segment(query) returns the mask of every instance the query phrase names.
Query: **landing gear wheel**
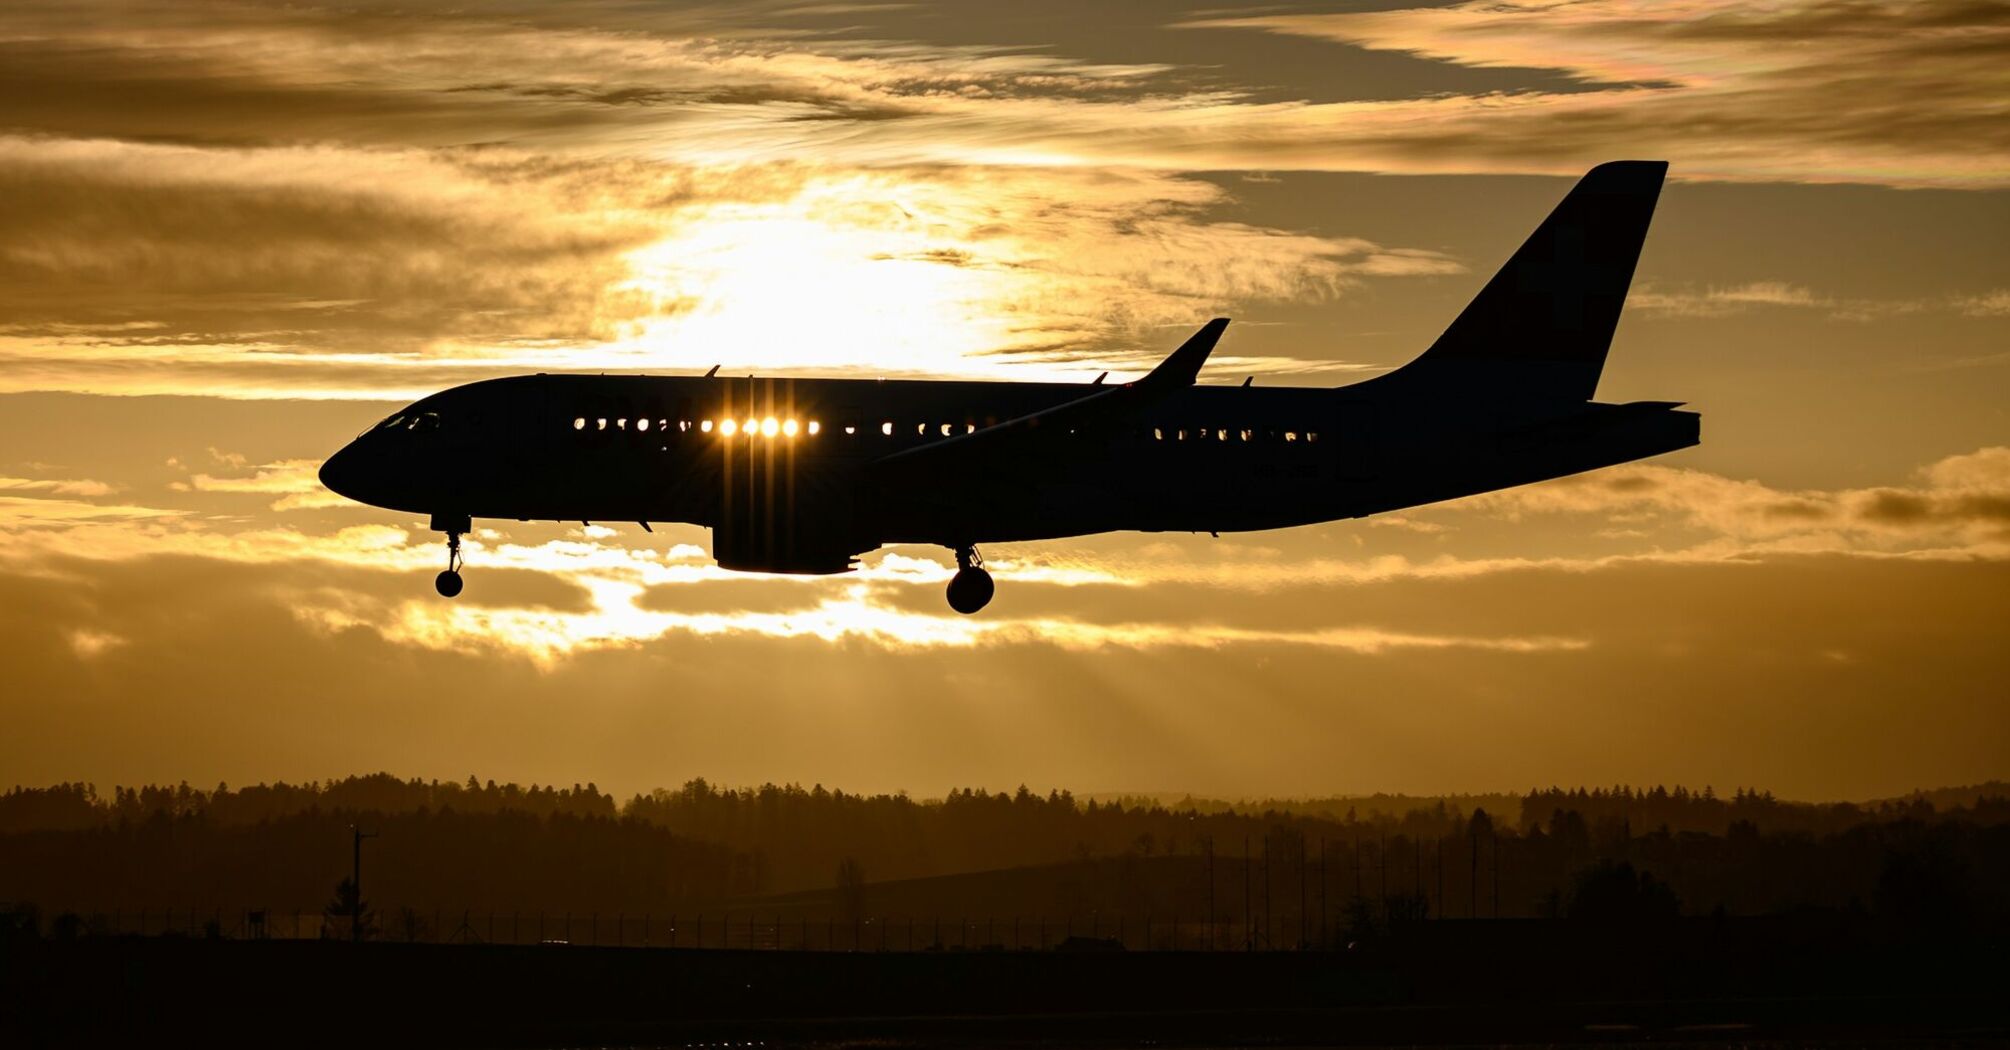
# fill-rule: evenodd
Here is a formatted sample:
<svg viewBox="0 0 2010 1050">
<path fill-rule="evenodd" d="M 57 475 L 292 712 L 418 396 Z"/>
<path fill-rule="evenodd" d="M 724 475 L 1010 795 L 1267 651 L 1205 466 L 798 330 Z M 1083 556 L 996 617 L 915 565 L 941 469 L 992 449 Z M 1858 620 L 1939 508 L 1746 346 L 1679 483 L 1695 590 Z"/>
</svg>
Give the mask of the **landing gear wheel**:
<svg viewBox="0 0 2010 1050">
<path fill-rule="evenodd" d="M 964 547 L 956 550 L 959 569 L 948 585 L 946 595 L 950 607 L 959 614 L 970 615 L 982 610 L 994 596 L 995 584 L 992 577 L 982 566 L 982 560 L 973 547 Z"/>
<path fill-rule="evenodd" d="M 461 554 L 462 536 L 472 527 L 469 518 L 464 515 L 455 516 L 434 514 L 432 522 L 433 529 L 446 533 L 448 546 L 448 567 L 436 576 L 435 586 L 438 593 L 444 598 L 453 598 L 462 592 L 464 584 L 459 571 L 462 563 Z"/>
</svg>

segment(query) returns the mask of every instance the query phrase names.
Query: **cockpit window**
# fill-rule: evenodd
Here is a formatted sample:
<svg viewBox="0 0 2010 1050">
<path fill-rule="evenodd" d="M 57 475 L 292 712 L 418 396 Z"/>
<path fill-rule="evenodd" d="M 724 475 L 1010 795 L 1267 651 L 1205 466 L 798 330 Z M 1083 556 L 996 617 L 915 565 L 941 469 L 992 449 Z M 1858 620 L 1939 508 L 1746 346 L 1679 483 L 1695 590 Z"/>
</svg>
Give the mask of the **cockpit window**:
<svg viewBox="0 0 2010 1050">
<path fill-rule="evenodd" d="M 389 417 L 373 429 L 387 431 L 401 430 L 410 431 L 427 431 L 440 429 L 441 420 L 437 412 L 425 411 L 423 412 L 402 412 Z"/>
</svg>

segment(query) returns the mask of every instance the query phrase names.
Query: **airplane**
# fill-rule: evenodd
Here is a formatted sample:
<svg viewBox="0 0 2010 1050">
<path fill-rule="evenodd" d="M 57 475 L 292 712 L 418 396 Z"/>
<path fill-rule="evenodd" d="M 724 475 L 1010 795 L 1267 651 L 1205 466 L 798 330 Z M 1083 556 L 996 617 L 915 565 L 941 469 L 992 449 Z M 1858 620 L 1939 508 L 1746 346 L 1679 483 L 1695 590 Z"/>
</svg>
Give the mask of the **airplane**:
<svg viewBox="0 0 2010 1050">
<path fill-rule="evenodd" d="M 429 516 L 429 528 L 446 534 L 449 561 L 435 583 L 444 598 L 461 593 L 461 539 L 475 519 L 691 523 L 711 530 L 714 561 L 729 571 L 828 575 L 856 569 L 860 556 L 886 544 L 934 544 L 953 550 L 958 568 L 947 588 L 948 605 L 966 615 L 986 607 L 996 590 L 977 545 L 1041 540 L 1121 530 L 1211 532 L 1279 529 L 1382 513 L 1602 468 L 1698 445 L 1701 417 L 1669 401 L 1603 403 L 1592 400 L 1668 166 L 1662 161 L 1612 161 L 1589 170 L 1423 355 L 1383 375 L 1333 389 L 1196 383 L 1228 320 L 1213 318 L 1143 377 L 1127 383 L 1052 383 L 743 377 L 548 374 L 472 382 L 418 400 L 371 427 L 325 462 L 319 476 L 328 489 L 364 504 Z"/>
</svg>

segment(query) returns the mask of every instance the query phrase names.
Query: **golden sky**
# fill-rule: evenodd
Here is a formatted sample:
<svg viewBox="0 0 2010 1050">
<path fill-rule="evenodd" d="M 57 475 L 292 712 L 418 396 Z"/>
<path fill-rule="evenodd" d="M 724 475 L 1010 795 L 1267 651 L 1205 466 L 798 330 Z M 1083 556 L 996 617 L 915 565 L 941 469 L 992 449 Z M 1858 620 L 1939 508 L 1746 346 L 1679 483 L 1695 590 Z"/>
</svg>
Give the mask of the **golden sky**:
<svg viewBox="0 0 2010 1050">
<path fill-rule="evenodd" d="M 1182 6 L 1157 0 L 984 3 L 244 3 L 17 0 L 0 6 L 0 714 L 0 782 L 296 779 L 386 768 L 406 775 L 588 781 L 622 792 L 703 776 L 729 783 L 784 779 L 930 796 L 957 785 L 1242 794 L 1488 790 L 1616 781 L 1765 786 L 1795 797 L 1863 797 L 2010 775 L 2010 5 L 1959 0 L 1611 0 Z M 350 504 L 318 488 L 318 461 L 398 402 L 468 379 L 544 369 L 1087 379 L 1146 368 L 1210 315 L 1237 318 L 1202 381 L 1334 385 L 1372 376 L 1421 352 L 1584 168 L 1621 157 L 1673 163 L 1600 398 L 1685 400 L 1705 415 L 1703 446 L 1651 462 L 1365 521 L 1234 537 L 1119 535 L 987 549 L 1000 597 L 976 619 L 945 608 L 946 551 L 890 548 L 852 577 L 797 579 L 720 573 L 701 530 L 506 525 L 470 537 L 468 592 L 447 604 L 429 586 L 444 552 L 421 520 Z"/>
</svg>

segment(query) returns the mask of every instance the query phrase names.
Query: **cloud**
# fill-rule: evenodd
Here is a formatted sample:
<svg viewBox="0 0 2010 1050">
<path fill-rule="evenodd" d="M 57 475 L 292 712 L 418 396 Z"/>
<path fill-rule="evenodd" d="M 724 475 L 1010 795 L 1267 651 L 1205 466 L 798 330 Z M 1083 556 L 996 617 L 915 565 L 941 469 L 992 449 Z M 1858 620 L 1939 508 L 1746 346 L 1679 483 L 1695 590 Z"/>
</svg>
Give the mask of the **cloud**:
<svg viewBox="0 0 2010 1050">
<path fill-rule="evenodd" d="M 1436 251 L 1292 232 L 1210 217 L 1227 193 L 1208 181 L 1134 172 L 918 169 L 834 170 L 791 164 L 714 168 L 657 167 L 626 161 L 565 161 L 497 150 L 462 155 L 313 148 L 216 149 L 104 142 L 49 143 L 0 137 L 0 178 L 20 190 L 0 212 L 0 262 L 18 320 L 0 337 L 1 389 L 303 397 L 399 395 L 508 372 L 641 369 L 667 364 L 886 374 L 891 359 L 897 374 L 997 374 L 1009 359 L 1037 363 L 1019 370 L 1061 379 L 1131 360 L 1143 368 L 1165 351 L 1158 329 L 1191 325 L 1235 302 L 1325 299 L 1367 280 L 1458 273 L 1460 264 Z M 51 218 L 95 211 L 107 200 L 144 219 L 111 225 Z M 1250 372 L 1302 371 L 1302 361 L 1234 355 L 1223 362 Z"/>
<path fill-rule="evenodd" d="M 1287 601 L 1181 588 L 1007 588 L 998 600 L 1008 620 L 1069 620 L 1113 627 L 1070 648 L 1040 637 L 886 646 L 873 635 L 674 630 L 616 644 L 583 645 L 550 662 L 460 633 L 416 574 L 335 568 L 312 561 L 245 562 L 163 555 L 113 559 L 50 558 L 32 575 L 0 564 L 0 631 L 13 640 L 0 763 L 23 779 L 267 779 L 304 768 L 402 768 L 427 776 L 443 762 L 543 780 L 592 777 L 617 791 L 697 774 L 739 783 L 792 775 L 869 790 L 1048 781 L 1114 789 L 1160 786 L 1288 792 L 1348 785 L 1490 787 L 1551 779 L 1558 768 L 1590 780 L 1766 781 L 1796 793 L 1881 794 L 1886 781 L 1981 778 L 2001 760 L 2000 641 L 2006 566 L 1812 556 L 1708 565 L 1618 564 L 1598 573 L 1541 569 L 1353 588 Z M 1568 639 L 1586 644 L 1527 651 L 1488 645 L 1318 644 L 1301 639 L 1351 621 L 1402 639 Z M 1194 643 L 1120 638 L 1126 624 L 1167 625 L 1169 610 L 1224 610 Z M 122 640 L 86 655 L 79 632 Z M 478 569 L 470 593 L 503 581 Z M 404 604 L 424 606 L 427 618 L 404 619 Z"/>
<path fill-rule="evenodd" d="M 1435 91 L 1368 101 L 1296 102 L 1182 62 L 1077 58 L 1065 38 L 1042 48 L 861 33 L 785 7 L 662 11 L 625 5 L 413 9 L 85 3 L 0 11 L 0 80 L 21 86 L 0 165 L 0 389 L 312 397 L 393 397 L 510 371 L 729 368 L 1085 379 L 1109 364 L 1142 368 L 1171 329 L 1231 309 L 1322 301 L 1390 280 L 1458 274 L 1464 265 L 1441 249 L 1248 222 L 1227 190 L 1193 171 L 1574 172 L 1621 149 L 1675 156 L 1683 177 L 1982 186 L 2001 180 L 2002 121 L 1978 119 L 2001 92 L 1986 45 L 2006 30 L 1985 8 L 1939 0 L 1924 5 L 1854 4 L 1847 20 L 1800 2 L 1753 13 L 1715 0 L 1679 9 L 1627 0 L 1212 17 L 1151 39 L 1206 34 L 1231 50 L 1255 36 L 1427 54 L 1445 70 L 1540 65 L 1569 72 L 1506 94 Z M 1989 293 L 1925 305 L 1836 299 L 1786 281 L 1649 292 L 1648 308 L 1683 316 L 1816 305 L 1852 319 L 1926 307 L 1998 316 Z M 1270 375 L 1347 366 L 1229 345 L 1222 364 Z"/>
<path fill-rule="evenodd" d="M 282 497 L 271 503 L 271 509 L 277 511 L 324 508 L 351 505 L 348 500 L 327 490 L 318 480 L 319 460 L 295 459 L 260 465 L 250 476 L 222 477 L 201 473 L 192 475 L 185 484 L 195 492 L 227 493 L 276 494 Z M 234 457 L 238 467 L 245 466 L 242 457 Z"/>
<path fill-rule="evenodd" d="M 1984 294 L 1962 298 L 1960 302 L 1961 311 L 1972 316 L 1983 317 L 1993 317 L 2010 315 L 2010 289 L 1999 289 Z"/>
<path fill-rule="evenodd" d="M 1900 299 L 1848 298 L 1819 293 L 1802 285 L 1781 281 L 1760 281 L 1731 286 L 1678 290 L 1651 283 L 1628 296 L 1628 308 L 1656 315 L 1680 318 L 1719 318 L 1767 308 L 1819 310 L 1838 320 L 1860 322 L 1928 312 L 1987 318 L 2010 312 L 2010 293 L 1995 292 L 1978 295 L 1947 295 Z"/>
<path fill-rule="evenodd" d="M 1803 287 L 1783 282 L 1767 281 L 1722 288 L 1710 288 L 1699 292 L 1673 293 L 1653 288 L 1644 288 L 1628 296 L 1628 307 L 1648 312 L 1685 317 L 1716 317 L 1738 312 L 1756 306 L 1785 307 L 1810 307 L 1827 305 L 1830 301 Z"/>
<path fill-rule="evenodd" d="M 1609 90 L 1407 101 L 1365 110 L 1355 129 L 1335 142 L 1387 157 L 1391 166 L 1436 164 L 1467 171 L 1489 164 L 1510 167 L 1570 163 L 1617 151 L 1678 158 L 1677 172 L 1685 177 L 2001 186 L 2010 140 L 1998 108 L 2004 84 L 1999 59 L 2010 29 L 2000 6 L 1957 0 L 1864 0 L 1843 4 L 1793 2 L 1756 7 L 1731 0 L 1670 4 L 1641 0 L 1530 0 L 1344 13 L 1276 13 L 1197 20 L 1196 28 L 1250 28 L 1422 55 L 1463 66 L 1556 68 Z"/>
<path fill-rule="evenodd" d="M 1697 471 L 1640 463 L 1471 498 L 1466 505 L 1511 516 L 1527 513 L 1573 513 L 1636 521 L 1642 510 L 1707 531 L 1720 539 L 1760 548 L 2003 558 L 2010 557 L 2010 448 L 1991 447 L 1937 461 L 1918 471 L 1918 484 L 1911 487 L 1884 486 L 1830 491 L 1785 490 Z"/>
<path fill-rule="evenodd" d="M 0 476 L 0 492 L 50 493 L 67 496 L 96 497 L 107 495 L 114 491 L 113 486 L 99 481 L 79 479 L 35 479 Z"/>
</svg>

